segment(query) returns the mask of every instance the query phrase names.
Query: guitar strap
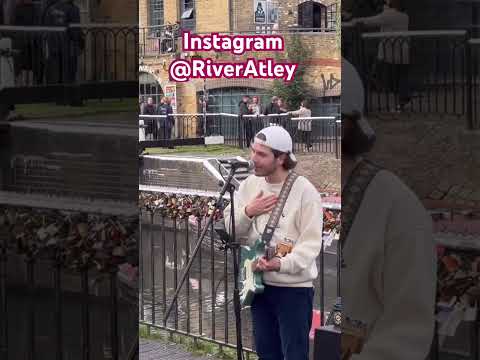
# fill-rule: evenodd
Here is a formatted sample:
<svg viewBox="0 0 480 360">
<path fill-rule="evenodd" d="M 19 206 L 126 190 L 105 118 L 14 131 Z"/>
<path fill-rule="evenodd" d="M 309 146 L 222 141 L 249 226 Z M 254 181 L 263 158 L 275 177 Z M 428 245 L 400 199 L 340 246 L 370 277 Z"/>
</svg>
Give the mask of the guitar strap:
<svg viewBox="0 0 480 360">
<path fill-rule="evenodd" d="M 339 253 L 339 263 L 342 268 L 344 267 L 343 256 L 343 250 L 350 230 L 363 199 L 364 195 L 369 184 L 381 168 L 368 160 L 362 159 L 352 171 L 349 177 L 342 193 L 342 221 L 339 241 L 341 247 Z M 336 324 L 335 314 L 339 312 L 341 313 L 341 304 L 336 304 L 327 319 L 326 325 Z M 340 275 L 337 278 L 337 297 L 341 297 L 340 290 Z"/>
<path fill-rule="evenodd" d="M 349 177 L 342 194 L 342 223 L 339 240 L 341 245 L 341 249 L 344 248 L 348 235 L 364 196 L 366 190 L 368 186 L 377 173 L 382 169 L 378 166 L 367 160 L 363 159 L 353 170 Z"/>
<path fill-rule="evenodd" d="M 293 185 L 299 175 L 292 170 L 288 175 L 283 185 L 277 202 L 271 213 L 268 221 L 264 231 L 262 235 L 262 240 L 266 245 L 268 247 L 271 240 L 276 227 L 278 223 L 288 196 Z"/>
</svg>

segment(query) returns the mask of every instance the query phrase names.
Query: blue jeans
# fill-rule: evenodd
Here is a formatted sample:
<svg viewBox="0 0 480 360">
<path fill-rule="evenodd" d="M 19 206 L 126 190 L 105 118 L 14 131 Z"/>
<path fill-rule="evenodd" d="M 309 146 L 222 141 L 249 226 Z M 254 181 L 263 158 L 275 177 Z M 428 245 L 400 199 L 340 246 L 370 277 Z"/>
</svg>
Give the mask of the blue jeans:
<svg viewBox="0 0 480 360">
<path fill-rule="evenodd" d="M 260 360 L 308 360 L 309 356 L 309 332 L 311 327 L 313 304 L 313 296 L 314 292 L 313 288 L 294 288 L 270 286 L 266 285 L 264 293 L 255 296 L 251 307 L 255 344 L 257 353 Z"/>
</svg>

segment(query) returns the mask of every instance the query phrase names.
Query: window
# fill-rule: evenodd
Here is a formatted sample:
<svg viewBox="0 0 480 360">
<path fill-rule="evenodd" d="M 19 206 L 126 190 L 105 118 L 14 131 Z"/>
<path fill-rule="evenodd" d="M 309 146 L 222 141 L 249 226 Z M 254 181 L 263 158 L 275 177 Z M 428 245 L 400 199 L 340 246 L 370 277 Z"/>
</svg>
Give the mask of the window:
<svg viewBox="0 0 480 360">
<path fill-rule="evenodd" d="M 152 97 L 155 104 L 158 104 L 163 96 L 163 92 L 161 86 L 157 81 L 154 76 L 148 73 L 143 72 L 139 74 L 139 94 L 142 101 L 146 102 L 148 97 Z"/>
<path fill-rule="evenodd" d="M 298 6 L 298 23 L 299 27 L 303 28 L 316 29 L 324 29 L 328 28 L 327 11 L 327 7 L 321 4 L 317 3 L 313 1 L 306 1 Z"/>
<path fill-rule="evenodd" d="M 156 26 L 163 25 L 164 23 L 164 1 L 162 0 L 150 0 L 150 26 Z"/>
<path fill-rule="evenodd" d="M 328 31 L 336 31 L 337 23 L 337 10 L 338 8 L 336 3 L 327 7 L 327 27 Z"/>
<path fill-rule="evenodd" d="M 181 0 L 181 6 L 182 4 L 181 13 L 181 28 L 185 30 L 189 30 L 194 31 L 195 27 L 195 4 L 194 0 Z"/>
<path fill-rule="evenodd" d="M 213 89 L 208 91 L 208 113 L 222 113 L 237 114 L 238 112 L 239 105 L 243 95 L 247 95 L 251 97 L 255 96 L 259 96 L 260 99 L 263 106 L 267 105 L 270 101 L 270 97 L 267 92 L 267 90 L 252 88 L 233 87 L 229 88 L 225 88 Z"/>
</svg>

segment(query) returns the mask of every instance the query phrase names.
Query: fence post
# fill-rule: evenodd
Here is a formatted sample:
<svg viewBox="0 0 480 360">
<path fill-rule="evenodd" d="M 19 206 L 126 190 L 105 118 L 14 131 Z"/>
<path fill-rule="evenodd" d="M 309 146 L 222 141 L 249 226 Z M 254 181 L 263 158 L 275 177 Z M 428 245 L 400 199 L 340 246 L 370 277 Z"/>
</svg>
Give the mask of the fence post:
<svg viewBox="0 0 480 360">
<path fill-rule="evenodd" d="M 336 159 L 339 159 L 339 130 L 338 125 L 339 121 L 337 120 L 335 120 L 335 149 Z M 340 132 L 341 130 L 341 125 L 340 127 Z"/>
<path fill-rule="evenodd" d="M 474 130 L 473 111 L 473 87 L 472 80 L 473 82 L 472 59 L 473 54 L 472 49 L 472 44 L 468 40 L 469 36 L 467 31 L 467 37 L 465 41 L 466 50 L 465 48 L 466 65 L 467 87 L 467 130 Z"/>
<path fill-rule="evenodd" d="M 242 115 L 238 115 L 237 119 L 238 123 L 238 137 L 239 145 L 240 149 L 243 149 L 244 147 L 242 122 L 243 122 L 242 119 L 243 121 Z"/>
<path fill-rule="evenodd" d="M 361 33 L 359 34 L 360 50 L 360 54 L 359 58 L 361 59 L 357 70 L 362 78 L 364 85 L 364 114 L 367 115 L 368 113 L 368 109 L 370 90 L 370 73 L 367 67 L 369 62 L 366 58 L 365 41 Z"/>
<path fill-rule="evenodd" d="M 2 320 L 2 324 L 0 330 L 0 357 L 3 359 L 8 359 L 8 329 L 7 294 L 7 258 L 8 240 L 10 233 L 8 229 L 5 231 L 1 230 L 0 234 L 0 238 L 3 237 L 0 249 L 0 312 Z M 7 220 L 0 217 L 0 222 L 6 222 Z"/>
</svg>

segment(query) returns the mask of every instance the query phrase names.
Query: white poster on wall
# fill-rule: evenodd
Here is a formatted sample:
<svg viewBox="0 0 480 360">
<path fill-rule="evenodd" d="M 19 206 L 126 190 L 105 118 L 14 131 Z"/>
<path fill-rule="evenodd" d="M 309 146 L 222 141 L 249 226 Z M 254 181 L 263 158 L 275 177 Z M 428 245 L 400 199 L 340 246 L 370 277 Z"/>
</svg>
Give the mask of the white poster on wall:
<svg viewBox="0 0 480 360">
<path fill-rule="evenodd" d="M 274 3 L 269 1 L 268 3 L 267 1 L 267 12 L 268 16 L 267 17 L 267 23 L 271 24 L 275 24 L 278 23 L 278 5 Z"/>
<path fill-rule="evenodd" d="M 176 85 L 172 85 L 168 84 L 170 85 L 165 85 L 165 97 L 169 98 L 171 107 L 172 107 L 173 113 L 176 113 L 177 111 L 176 92 Z"/>
<path fill-rule="evenodd" d="M 254 5 L 254 22 L 257 24 L 265 24 L 267 20 L 267 16 L 266 1 L 262 0 L 255 0 Z"/>
</svg>

